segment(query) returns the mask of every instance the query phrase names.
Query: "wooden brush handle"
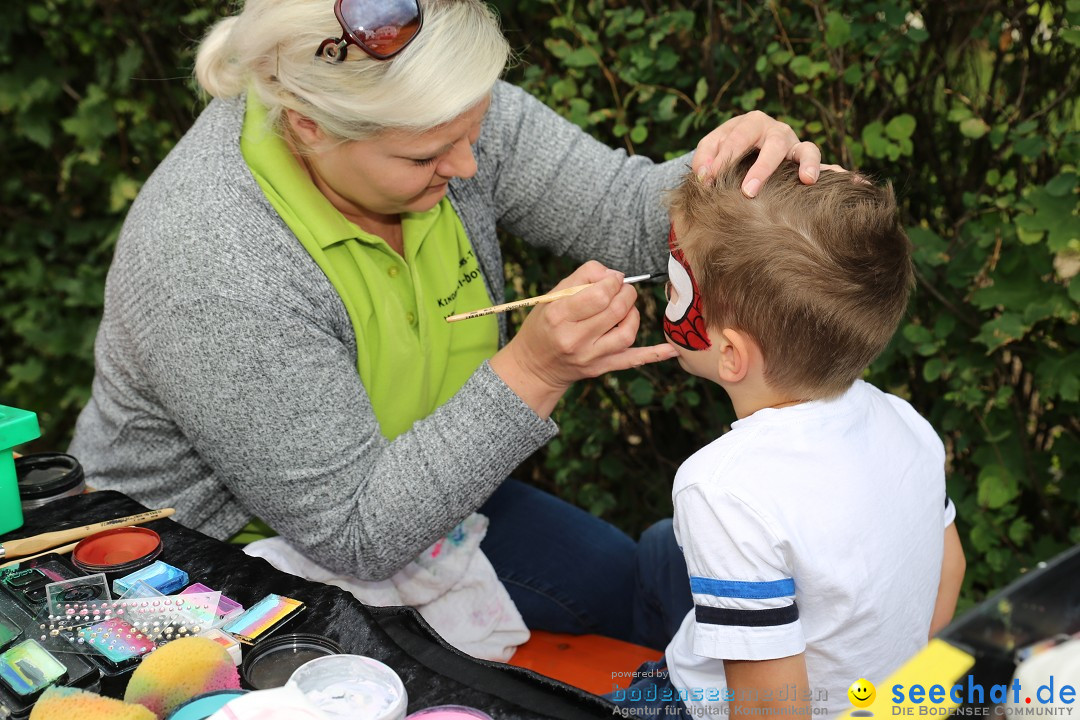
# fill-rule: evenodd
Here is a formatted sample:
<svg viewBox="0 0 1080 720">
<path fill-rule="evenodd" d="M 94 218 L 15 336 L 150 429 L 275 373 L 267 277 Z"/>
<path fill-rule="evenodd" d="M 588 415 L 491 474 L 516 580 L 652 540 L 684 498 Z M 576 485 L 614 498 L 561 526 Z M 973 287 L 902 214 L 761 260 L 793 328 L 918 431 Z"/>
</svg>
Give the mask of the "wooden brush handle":
<svg viewBox="0 0 1080 720">
<path fill-rule="evenodd" d="M 133 526 L 168 517 L 176 513 L 174 508 L 166 508 L 64 530 L 45 533 L 27 538 L 8 541 L 0 544 L 0 557 L 13 558 L 44 551 L 62 544 L 71 542 L 105 530 Z"/>
</svg>

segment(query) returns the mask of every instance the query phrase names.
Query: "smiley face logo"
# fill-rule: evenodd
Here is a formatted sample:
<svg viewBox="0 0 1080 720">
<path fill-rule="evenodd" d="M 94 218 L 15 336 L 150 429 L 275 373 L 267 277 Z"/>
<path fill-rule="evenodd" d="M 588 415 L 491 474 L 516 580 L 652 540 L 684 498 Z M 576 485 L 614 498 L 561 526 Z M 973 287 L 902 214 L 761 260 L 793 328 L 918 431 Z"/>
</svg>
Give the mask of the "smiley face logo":
<svg viewBox="0 0 1080 720">
<path fill-rule="evenodd" d="M 856 707 L 861 708 L 867 708 L 873 703 L 876 697 L 876 690 L 874 685 L 864 678 L 860 678 L 849 687 L 848 692 L 849 701 Z"/>
</svg>

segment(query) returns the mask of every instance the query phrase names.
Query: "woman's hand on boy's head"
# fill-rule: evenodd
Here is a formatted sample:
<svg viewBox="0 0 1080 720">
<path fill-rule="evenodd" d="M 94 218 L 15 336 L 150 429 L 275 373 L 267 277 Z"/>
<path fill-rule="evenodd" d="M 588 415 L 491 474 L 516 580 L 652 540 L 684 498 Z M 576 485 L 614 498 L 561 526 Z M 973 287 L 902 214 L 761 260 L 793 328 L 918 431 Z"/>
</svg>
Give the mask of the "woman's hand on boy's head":
<svg viewBox="0 0 1080 720">
<path fill-rule="evenodd" d="M 792 128 L 760 111 L 752 111 L 726 121 L 703 138 L 697 146 L 692 161 L 692 170 L 702 181 L 710 181 L 719 169 L 739 158 L 754 147 L 759 149 L 758 159 L 747 173 L 742 185 L 743 193 L 748 197 L 755 197 L 764 181 L 785 161 L 794 160 L 800 163 L 800 177 L 805 184 L 813 184 L 818 178 L 821 167 L 821 156 L 819 148 L 811 142 L 800 142 Z"/>
</svg>

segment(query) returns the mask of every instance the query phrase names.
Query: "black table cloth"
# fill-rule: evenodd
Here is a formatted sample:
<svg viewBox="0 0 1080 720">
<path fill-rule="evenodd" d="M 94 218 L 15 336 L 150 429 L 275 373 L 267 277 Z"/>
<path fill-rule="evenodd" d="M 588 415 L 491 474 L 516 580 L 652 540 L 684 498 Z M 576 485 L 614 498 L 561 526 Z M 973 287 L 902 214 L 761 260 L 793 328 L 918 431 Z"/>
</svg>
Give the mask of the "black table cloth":
<svg viewBox="0 0 1080 720">
<path fill-rule="evenodd" d="M 336 587 L 315 583 L 278 571 L 263 559 L 246 556 L 240 547 L 224 543 L 167 519 L 145 525 L 160 534 L 164 548 L 159 558 L 187 572 L 192 583 L 201 582 L 249 607 L 267 594 L 276 593 L 303 601 L 308 608 L 282 632 L 306 632 L 324 635 L 339 643 L 345 652 L 372 657 L 392 667 L 402 679 L 408 692 L 409 712 L 441 704 L 460 704 L 484 710 L 496 718 L 557 718 L 567 720 L 613 717 L 614 706 L 597 697 L 527 670 L 471 658 L 443 642 L 412 608 L 377 608 L 365 606 L 348 593 Z M 148 509 L 121 493 L 105 491 L 63 499 L 29 512 L 22 528 L 0 537 L 2 541 L 139 513 Z M 117 694 L 115 689 L 107 688 L 108 694 Z"/>
</svg>

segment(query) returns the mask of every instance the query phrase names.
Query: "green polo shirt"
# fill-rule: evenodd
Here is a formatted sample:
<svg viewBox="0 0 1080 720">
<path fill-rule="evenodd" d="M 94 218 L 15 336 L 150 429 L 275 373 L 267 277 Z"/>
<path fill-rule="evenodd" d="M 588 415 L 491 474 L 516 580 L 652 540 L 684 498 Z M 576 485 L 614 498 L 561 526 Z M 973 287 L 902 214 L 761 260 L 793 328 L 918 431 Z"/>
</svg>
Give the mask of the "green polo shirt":
<svg viewBox="0 0 1080 720">
<path fill-rule="evenodd" d="M 461 222 L 447 198 L 427 212 L 401 214 L 404 255 L 399 255 L 382 239 L 364 231 L 343 216 L 314 185 L 281 138 L 266 128 L 266 109 L 249 94 L 241 145 L 242 155 L 270 202 L 331 282 L 344 303 L 355 332 L 358 349 L 357 368 L 384 436 L 390 441 L 453 396 L 480 365 L 498 350 L 498 327 L 494 315 L 451 324 L 445 323 L 446 316 L 491 305 L 478 263 Z"/>
</svg>

